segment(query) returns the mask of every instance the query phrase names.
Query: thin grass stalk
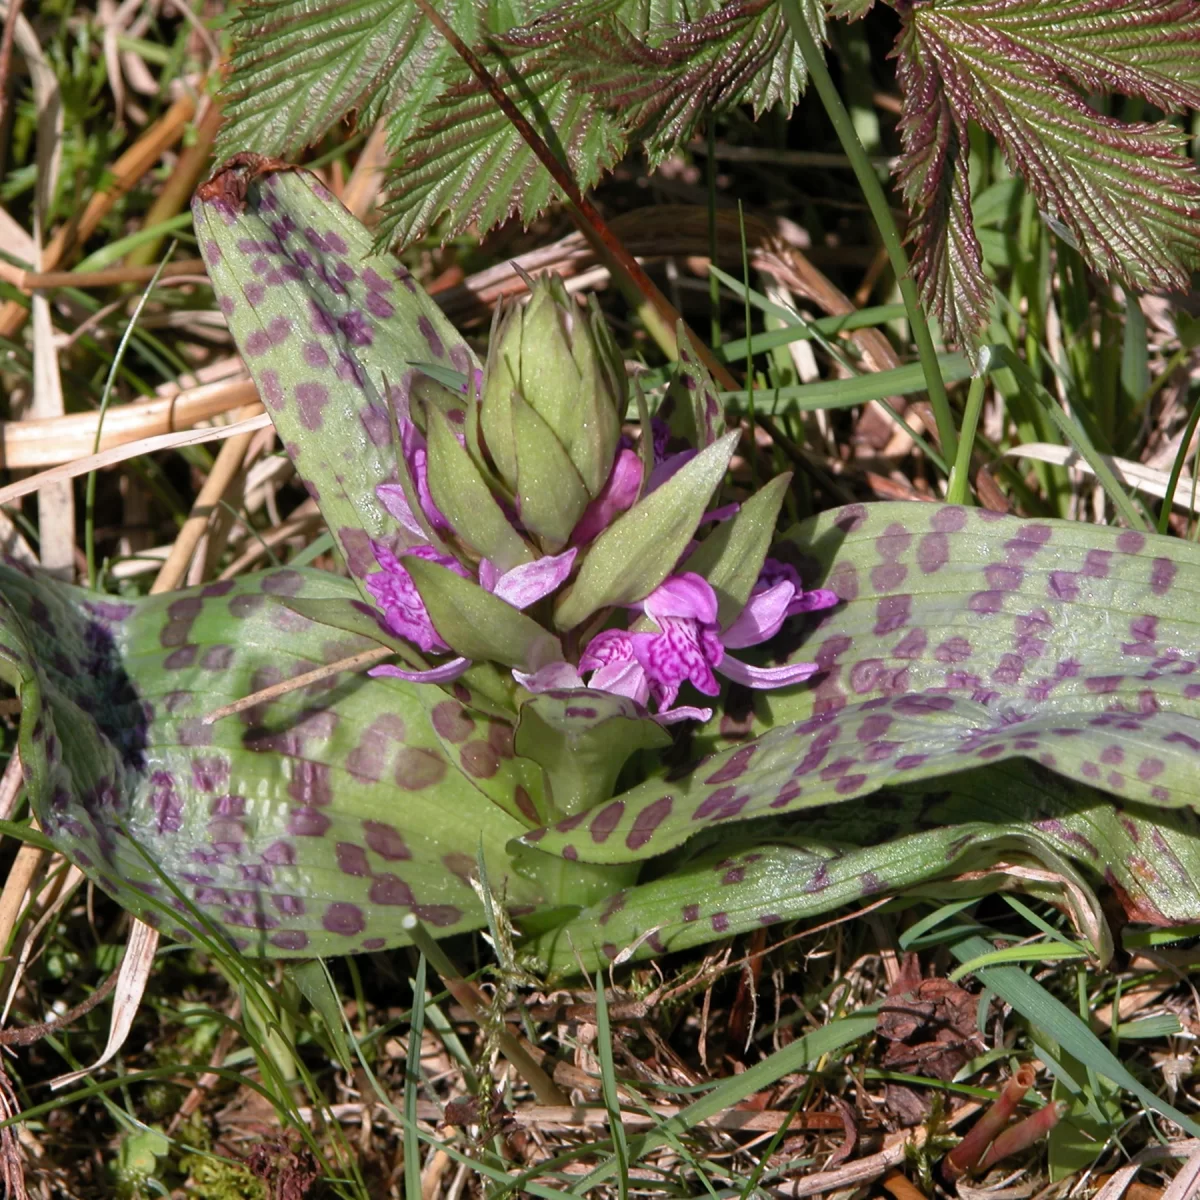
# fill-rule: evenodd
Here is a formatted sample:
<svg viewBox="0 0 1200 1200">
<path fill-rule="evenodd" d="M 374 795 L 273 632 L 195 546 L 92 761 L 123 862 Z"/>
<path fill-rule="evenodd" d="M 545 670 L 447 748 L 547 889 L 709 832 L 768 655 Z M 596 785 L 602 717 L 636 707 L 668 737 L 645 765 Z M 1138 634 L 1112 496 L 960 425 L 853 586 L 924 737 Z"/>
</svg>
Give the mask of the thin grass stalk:
<svg viewBox="0 0 1200 1200">
<path fill-rule="evenodd" d="M 1167 534 L 1169 519 L 1177 487 L 1187 458 L 1190 445 L 1200 418 L 1200 403 L 1193 404 L 1169 477 L 1165 498 L 1157 519 L 1156 526 L 1158 534 Z"/>
<path fill-rule="evenodd" d="M 934 413 L 943 454 L 948 462 L 957 458 L 958 438 L 931 332 L 912 277 L 900 234 L 892 215 L 886 196 L 825 63 L 825 58 L 795 0 L 781 0 L 784 15 L 805 63 L 809 77 L 815 87 L 853 169 L 886 249 L 904 302 L 913 338 L 925 376 L 926 388 Z"/>
<path fill-rule="evenodd" d="M 946 503 L 964 505 L 973 503 L 970 481 L 970 461 L 987 386 L 986 363 L 982 363 L 979 374 L 972 377 L 965 407 L 957 455 L 950 473 L 946 498 Z"/>
</svg>

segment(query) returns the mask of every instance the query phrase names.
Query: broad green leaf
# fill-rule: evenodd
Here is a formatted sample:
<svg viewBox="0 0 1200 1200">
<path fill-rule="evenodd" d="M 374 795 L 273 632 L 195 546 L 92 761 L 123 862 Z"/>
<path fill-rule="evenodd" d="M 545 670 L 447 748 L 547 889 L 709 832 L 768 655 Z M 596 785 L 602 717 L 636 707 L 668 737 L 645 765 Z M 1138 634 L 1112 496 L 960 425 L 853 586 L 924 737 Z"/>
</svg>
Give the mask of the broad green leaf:
<svg viewBox="0 0 1200 1200">
<path fill-rule="evenodd" d="M 574 585 L 567 591 L 555 610 L 555 623 L 559 629 L 573 629 L 602 607 L 631 603 L 645 597 L 669 575 L 693 535 L 710 500 L 723 477 L 739 436 L 734 430 L 698 454 L 667 481 L 620 516 L 598 537 L 584 557 Z"/>
<path fill-rule="evenodd" d="M 458 441 L 446 418 L 431 406 L 427 411 L 429 486 L 435 503 L 467 543 L 482 556 L 489 559 L 503 572 L 534 559 L 533 551 L 504 514 L 468 451 Z"/>
<path fill-rule="evenodd" d="M 456 653 L 471 659 L 488 660 L 531 671 L 562 657 L 555 638 L 525 614 L 473 582 L 436 563 L 408 555 L 405 565 L 439 634 Z"/>
<path fill-rule="evenodd" d="M 471 350 L 397 259 L 372 253 L 370 233 L 310 174 L 244 155 L 199 189 L 192 208 L 197 235 L 221 308 L 290 457 L 320 509 L 356 580 L 377 569 L 369 539 L 393 543 L 399 528 L 375 494 L 377 485 L 395 482 L 398 468 L 391 409 L 419 412 L 421 401 L 453 414 L 463 401 L 410 363 L 433 361 L 467 374 L 479 366 Z"/>
<path fill-rule="evenodd" d="M 590 808 L 611 797 L 618 775 L 630 755 L 641 749 L 664 749 L 672 743 L 665 730 L 638 712 L 638 706 L 626 697 L 590 690 L 564 690 L 535 695 L 521 706 L 514 744 L 520 757 L 533 760 L 545 768 L 553 789 L 552 802 L 560 815 L 569 815 Z"/>
<path fill-rule="evenodd" d="M 761 695 L 767 733 L 715 755 L 683 779 L 646 782 L 580 819 L 558 823 L 537 843 L 544 849 L 602 863 L 649 857 L 678 845 L 708 825 L 860 799 L 883 786 L 931 779 L 977 764 L 1024 756 L 1070 778 L 1163 811 L 1200 803 L 1200 685 L 1190 681 L 1200 664 L 1200 547 L 1177 539 L 1068 522 L 1032 521 L 946 505 L 880 504 L 834 510 L 798 528 L 788 539 L 806 585 L 830 587 L 845 601 L 806 632 L 790 658 L 821 665 L 815 686 Z"/>
<path fill-rule="evenodd" d="M 680 570 L 698 573 L 711 584 L 718 598 L 720 626 L 727 628 L 741 612 L 761 572 L 771 542 L 776 534 L 775 524 L 792 476 L 790 471 L 774 478 L 743 503 L 735 517 L 719 524 L 684 562 Z"/>
<path fill-rule="evenodd" d="M 52 843 L 127 908 L 173 937 L 192 938 L 190 904 L 249 954 L 335 955 L 407 943 L 400 919 L 412 911 L 440 934 L 480 927 L 485 915 L 470 881 L 481 844 L 493 883 L 517 903 L 538 901 L 532 885 L 510 871 L 504 844 L 525 827 L 482 794 L 479 784 L 518 791 L 536 768 L 512 757 L 511 725 L 480 716 L 466 723 L 457 703 L 439 690 L 344 673 L 208 725 L 202 718 L 223 704 L 370 647 L 369 640 L 329 630 L 270 600 L 275 597 L 346 601 L 355 595 L 352 584 L 325 573 L 284 569 L 136 601 L 100 596 L 0 567 L 0 672 L 22 701 L 19 743 L 32 807 Z M 182 891 L 183 901 L 169 890 L 163 876 Z"/>
<path fill-rule="evenodd" d="M 980 248 L 972 228 L 967 180 L 967 125 L 972 119 L 991 133 L 1048 218 L 1060 224 L 1093 268 L 1144 289 L 1187 289 L 1190 269 L 1200 264 L 1200 178 L 1186 153 L 1186 134 L 1169 123 L 1128 123 L 1099 113 L 1082 98 L 1089 92 L 1115 92 L 1143 99 L 1169 113 L 1200 105 L 1200 45 L 1194 35 L 1200 16 L 1197 0 L 1073 0 L 1049 5 L 1041 0 L 946 0 L 907 7 L 897 52 L 905 108 L 899 125 L 905 151 L 899 173 L 914 222 L 914 271 L 947 331 L 972 341 L 985 319 L 987 286 L 983 279 Z"/>
<path fill-rule="evenodd" d="M 1130 919 L 1161 925 L 1186 922 L 1200 917 L 1200 820 L 1188 809 L 1164 812 L 1137 804 L 1116 805 L 1100 792 L 1071 783 L 1035 764 L 1015 760 L 946 777 L 932 790 L 927 786 L 880 791 L 852 805 L 832 805 L 810 810 L 799 822 L 779 818 L 701 835 L 693 853 L 661 861 L 652 881 L 626 889 L 595 904 L 564 925 L 532 938 L 525 951 L 538 968 L 567 974 L 626 952 L 633 960 L 688 948 L 783 921 L 803 919 L 906 888 L 934 895 L 963 894 L 947 881 L 965 872 L 987 872 L 998 862 L 1025 862 L 1059 874 L 1062 857 L 1074 860 L 1095 885 L 1102 881 L 1115 892 Z M 1004 873 L 965 884 L 970 895 L 1005 885 Z M 1061 905 L 1070 896 L 1050 891 L 1045 895 Z"/>
</svg>

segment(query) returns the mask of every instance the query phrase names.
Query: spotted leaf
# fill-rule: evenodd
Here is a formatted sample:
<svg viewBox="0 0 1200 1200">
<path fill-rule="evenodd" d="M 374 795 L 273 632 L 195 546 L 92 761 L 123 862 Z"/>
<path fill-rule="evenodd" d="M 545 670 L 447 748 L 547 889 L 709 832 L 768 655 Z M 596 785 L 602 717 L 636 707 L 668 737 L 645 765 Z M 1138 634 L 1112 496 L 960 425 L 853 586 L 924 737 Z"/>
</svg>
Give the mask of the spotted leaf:
<svg viewBox="0 0 1200 1200">
<path fill-rule="evenodd" d="M 794 633 L 792 659 L 821 665 L 814 686 L 762 697 L 760 717 L 768 732 L 715 755 L 677 781 L 650 780 L 594 810 L 532 835 L 542 848 L 588 861 L 624 861 L 669 851 L 709 825 L 859 799 L 884 786 L 932 779 L 976 764 L 1020 757 L 1125 799 L 1161 809 L 1200 804 L 1200 683 L 1192 680 L 1200 666 L 1200 548 L 1176 539 L 1068 522 L 1031 521 L 953 506 L 882 504 L 834 510 L 798 528 L 788 542 L 806 585 L 831 587 L 844 602 Z"/>
<path fill-rule="evenodd" d="M 221 307 L 283 443 L 341 547 L 352 575 L 359 579 L 377 569 L 370 538 L 395 546 L 399 528 L 376 495 L 377 485 L 396 483 L 399 466 L 391 408 L 419 417 L 422 400 L 442 410 L 451 422 L 463 423 L 462 397 L 413 365 L 432 364 L 465 375 L 478 367 L 474 354 L 396 258 L 372 253 L 372 235 L 312 175 L 254 155 L 240 155 L 197 192 L 192 211 L 201 249 Z"/>
<path fill-rule="evenodd" d="M 511 724 L 465 710 L 438 689 L 342 673 L 209 725 L 203 719 L 213 708 L 369 647 L 372 642 L 309 621 L 271 598 L 343 599 L 355 595 L 351 583 L 324 573 L 284 569 L 132 602 L 103 597 L 0 567 L 0 674 L 23 702 L 19 738 L 32 808 L 53 843 L 128 909 L 176 938 L 192 938 L 193 906 L 248 954 L 333 955 L 403 944 L 402 917 L 414 912 L 438 935 L 480 926 L 485 916 L 470 879 L 482 844 L 491 882 L 517 905 L 537 902 L 535 886 L 510 871 L 504 844 L 528 825 L 508 814 L 491 794 L 505 788 L 511 808 L 535 812 L 525 790 L 539 768 L 514 757 Z"/>
<path fill-rule="evenodd" d="M 524 950 L 532 966 L 564 976 L 608 963 L 621 954 L 635 959 L 681 950 L 784 921 L 807 918 L 904 889 L 916 890 L 970 871 L 979 873 L 970 886 L 978 892 L 1012 879 L 1004 863 L 1039 867 L 1043 881 L 1024 884 L 1076 907 L 1076 919 L 1102 944 L 1106 935 L 1094 887 L 1104 880 L 1132 921 L 1168 925 L 1200 920 L 1200 820 L 1191 809 L 1160 810 L 1151 806 L 1122 804 L 1027 761 L 1016 760 L 947 777 L 932 793 L 925 787 L 880 791 L 854 805 L 832 805 L 807 813 L 801 823 L 776 820 L 709 835 L 686 860 L 666 863 L 652 882 L 624 889 L 583 910 L 568 923 L 531 939 Z"/>
</svg>

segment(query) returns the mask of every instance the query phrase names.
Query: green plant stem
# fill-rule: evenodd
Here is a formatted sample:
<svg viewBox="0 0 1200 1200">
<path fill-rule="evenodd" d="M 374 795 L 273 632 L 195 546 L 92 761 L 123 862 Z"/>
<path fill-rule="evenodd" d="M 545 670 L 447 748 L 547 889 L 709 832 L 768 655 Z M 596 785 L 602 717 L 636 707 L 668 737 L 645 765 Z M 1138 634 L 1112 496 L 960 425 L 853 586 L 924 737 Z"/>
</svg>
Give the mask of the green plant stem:
<svg viewBox="0 0 1200 1200">
<path fill-rule="evenodd" d="M 1200 403 L 1193 405 L 1169 478 L 1166 494 L 1157 519 L 1156 527 L 1159 534 L 1167 534 L 1169 527 L 1169 520 L 1174 502 L 1174 498 L 1197 424 L 1200 420 Z M 1193 510 L 1188 517 L 1195 515 Z"/>
<path fill-rule="evenodd" d="M 972 503 L 969 474 L 972 450 L 987 385 L 986 364 L 982 364 L 980 373 L 972 377 L 967 398 L 957 455 L 950 473 L 946 498 L 946 502 L 951 504 L 968 505 Z"/>
<path fill-rule="evenodd" d="M 948 463 L 957 459 L 958 441 L 954 420 L 939 367 L 932 335 L 913 280 L 900 234 L 890 210 L 886 196 L 827 68 L 823 52 L 817 43 L 795 0 L 781 0 L 784 15 L 805 63 L 807 70 L 853 169 L 880 234 L 898 283 L 921 364 L 925 373 L 926 387 L 934 413 L 943 455 Z"/>
</svg>

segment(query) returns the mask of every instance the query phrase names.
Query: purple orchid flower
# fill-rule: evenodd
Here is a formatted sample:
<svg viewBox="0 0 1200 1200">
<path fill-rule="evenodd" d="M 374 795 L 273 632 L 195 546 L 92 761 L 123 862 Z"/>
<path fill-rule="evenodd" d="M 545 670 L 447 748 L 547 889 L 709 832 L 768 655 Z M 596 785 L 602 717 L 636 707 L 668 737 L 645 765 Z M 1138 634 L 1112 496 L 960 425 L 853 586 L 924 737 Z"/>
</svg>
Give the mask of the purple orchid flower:
<svg viewBox="0 0 1200 1200">
<path fill-rule="evenodd" d="M 400 559 L 384 546 L 373 542 L 373 549 L 382 571 L 367 578 L 366 585 L 383 610 L 385 621 L 393 633 L 414 643 L 425 653 L 450 649 L 437 632 L 416 587 Z M 572 548 L 558 555 L 546 556 L 501 573 L 488 559 L 480 563 L 479 582 L 483 587 L 514 607 L 523 610 L 556 590 L 570 574 L 578 550 Z M 444 683 L 459 678 L 471 665 L 472 660 L 459 656 L 428 670 L 413 671 L 386 664 L 372 668 L 367 674 L 376 677 L 390 677 L 418 683 Z M 462 577 L 469 578 L 469 572 L 455 559 L 439 553 L 430 546 L 422 545 L 403 551 L 401 556 L 419 557 L 446 567 Z"/>
<path fill-rule="evenodd" d="M 720 689 L 714 672 L 753 689 L 772 689 L 804 682 L 820 669 L 815 663 L 801 663 L 772 668 L 754 667 L 728 655 L 727 650 L 761 644 L 775 635 L 792 612 L 821 610 L 837 603 L 837 595 L 825 589 L 804 593 L 792 568 L 769 559 L 770 569 L 765 569 L 740 615 L 724 632 L 719 628 L 717 595 L 705 579 L 689 571 L 670 577 L 635 608 L 644 612 L 658 627 L 657 632 L 604 630 L 588 643 L 576 668 L 567 663 L 554 663 L 533 674 L 513 674 L 528 691 L 586 687 L 629 697 L 645 707 L 655 704 L 654 721 L 669 725 L 686 719 L 709 720 L 712 709 L 674 705 L 682 685 L 688 681 L 704 695 L 716 695 Z"/>
</svg>

